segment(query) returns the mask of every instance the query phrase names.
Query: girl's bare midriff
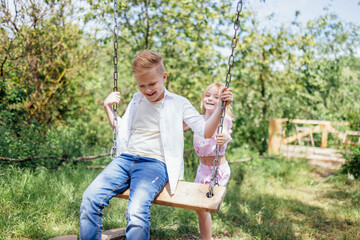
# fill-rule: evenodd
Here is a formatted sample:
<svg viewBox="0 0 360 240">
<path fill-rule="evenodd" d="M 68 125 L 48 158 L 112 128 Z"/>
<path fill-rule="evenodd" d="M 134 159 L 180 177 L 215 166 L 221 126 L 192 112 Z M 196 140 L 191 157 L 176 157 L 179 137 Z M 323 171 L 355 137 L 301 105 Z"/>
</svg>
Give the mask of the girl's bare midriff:
<svg viewBox="0 0 360 240">
<path fill-rule="evenodd" d="M 214 156 L 211 156 L 207 157 L 200 157 L 201 163 L 205 165 L 211 165 L 212 167 L 215 158 Z M 218 156 L 219 164 L 220 165 L 221 165 L 226 162 L 226 160 L 225 156 Z"/>
</svg>

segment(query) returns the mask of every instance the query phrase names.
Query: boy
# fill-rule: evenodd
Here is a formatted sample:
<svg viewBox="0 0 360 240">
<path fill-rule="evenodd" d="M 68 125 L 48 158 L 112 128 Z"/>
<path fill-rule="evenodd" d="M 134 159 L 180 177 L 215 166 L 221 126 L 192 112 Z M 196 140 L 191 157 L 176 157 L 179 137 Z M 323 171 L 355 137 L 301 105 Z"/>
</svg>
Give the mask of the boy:
<svg viewBox="0 0 360 240">
<path fill-rule="evenodd" d="M 118 135 L 117 140 L 117 156 L 95 179 L 84 192 L 81 205 L 80 228 L 80 238 L 84 240 L 93 239 L 101 239 L 102 221 L 102 209 L 109 204 L 110 199 L 130 187 L 130 193 L 126 216 L 127 221 L 126 238 L 130 240 L 149 239 L 150 231 L 150 209 L 151 203 L 169 180 L 170 192 L 174 194 L 178 180 L 183 178 L 184 165 L 183 156 L 184 143 L 183 134 L 183 121 L 187 124 L 195 133 L 206 138 L 211 138 L 217 127 L 220 119 L 221 103 L 213 115 L 206 122 L 187 99 L 167 91 L 164 86 L 167 78 L 161 55 L 148 49 L 137 53 L 133 62 L 132 70 L 140 91 L 135 93 L 122 118 L 117 118 Z M 114 116 L 111 105 L 120 103 L 120 92 L 113 92 L 104 100 L 104 105 L 107 116 L 112 126 Z M 232 102 L 232 96 L 231 89 L 223 88 L 220 99 L 224 101 Z"/>
</svg>

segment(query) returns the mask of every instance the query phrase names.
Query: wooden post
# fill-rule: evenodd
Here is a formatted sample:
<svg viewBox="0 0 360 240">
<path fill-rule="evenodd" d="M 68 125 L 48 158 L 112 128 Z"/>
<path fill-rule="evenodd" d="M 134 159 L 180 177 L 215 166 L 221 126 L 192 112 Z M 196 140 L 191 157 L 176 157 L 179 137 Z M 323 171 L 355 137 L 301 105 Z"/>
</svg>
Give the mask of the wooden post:
<svg viewBox="0 0 360 240">
<path fill-rule="evenodd" d="M 281 119 L 272 119 L 270 120 L 269 129 L 269 137 L 268 150 L 269 154 L 278 154 L 280 153 L 281 137 L 281 131 L 282 125 L 281 127 L 282 121 Z"/>
<path fill-rule="evenodd" d="M 329 125 L 325 124 L 321 124 L 320 127 L 322 131 L 321 142 L 321 148 L 327 148 L 328 131 L 328 127 L 327 126 Z"/>
</svg>

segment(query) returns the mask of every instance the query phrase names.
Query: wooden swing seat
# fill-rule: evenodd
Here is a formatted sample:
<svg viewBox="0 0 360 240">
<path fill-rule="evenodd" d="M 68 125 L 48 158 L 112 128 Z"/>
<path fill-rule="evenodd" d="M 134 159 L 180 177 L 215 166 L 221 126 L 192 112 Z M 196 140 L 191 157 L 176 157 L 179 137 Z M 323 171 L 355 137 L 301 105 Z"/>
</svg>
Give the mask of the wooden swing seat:
<svg viewBox="0 0 360 240">
<path fill-rule="evenodd" d="M 191 182 L 179 181 L 177 187 L 176 191 L 174 195 L 170 195 L 169 183 L 167 183 L 163 189 L 153 201 L 154 204 L 167 206 L 187 209 L 191 210 L 202 211 L 213 213 L 218 213 L 222 202 L 226 192 L 226 187 L 215 186 L 213 190 L 214 196 L 208 199 L 207 194 L 209 190 L 209 185 Z M 127 189 L 122 193 L 117 195 L 118 198 L 128 199 L 130 191 Z"/>
</svg>

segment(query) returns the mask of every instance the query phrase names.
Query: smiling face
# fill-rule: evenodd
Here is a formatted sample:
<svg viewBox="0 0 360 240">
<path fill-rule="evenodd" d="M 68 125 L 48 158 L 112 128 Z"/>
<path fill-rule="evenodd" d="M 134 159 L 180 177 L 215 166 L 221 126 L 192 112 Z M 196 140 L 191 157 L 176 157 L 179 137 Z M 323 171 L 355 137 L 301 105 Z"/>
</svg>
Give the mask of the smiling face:
<svg viewBox="0 0 360 240">
<path fill-rule="evenodd" d="M 160 74 L 158 70 L 155 68 L 153 69 L 148 71 L 140 75 L 136 75 L 135 77 L 138 85 L 139 91 L 151 102 L 156 102 L 161 100 L 164 98 L 165 90 L 164 84 L 166 81 L 167 77 L 167 73 Z"/>
<path fill-rule="evenodd" d="M 217 106 L 219 102 L 220 92 L 219 88 L 215 86 L 213 86 L 208 89 L 203 98 L 202 107 L 205 112 L 209 113 L 213 113 Z"/>
</svg>

